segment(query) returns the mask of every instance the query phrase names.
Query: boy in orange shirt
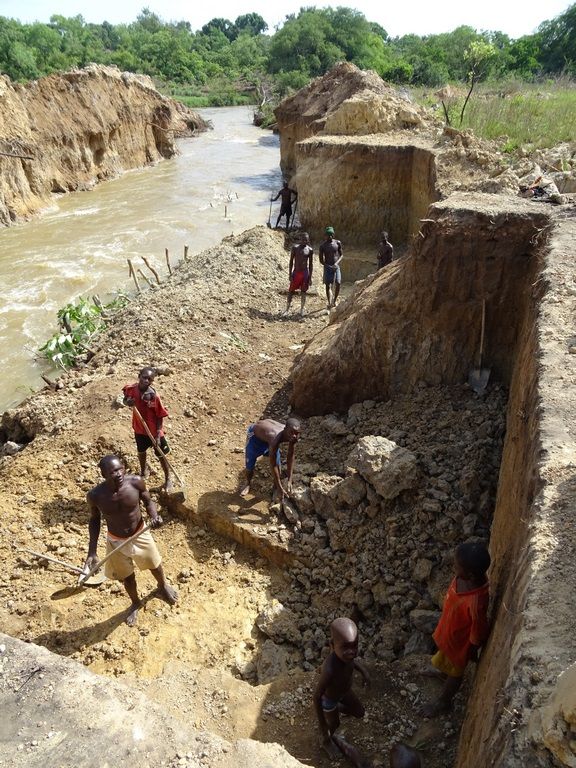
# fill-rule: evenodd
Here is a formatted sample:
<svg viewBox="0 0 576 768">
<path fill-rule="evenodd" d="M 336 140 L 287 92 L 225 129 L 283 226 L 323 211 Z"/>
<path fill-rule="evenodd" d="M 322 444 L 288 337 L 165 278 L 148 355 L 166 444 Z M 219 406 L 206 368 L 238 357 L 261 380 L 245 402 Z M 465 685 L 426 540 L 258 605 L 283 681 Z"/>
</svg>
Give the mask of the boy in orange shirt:
<svg viewBox="0 0 576 768">
<path fill-rule="evenodd" d="M 485 642 L 489 632 L 487 615 L 489 600 L 489 588 L 486 573 L 490 565 L 490 556 L 485 545 L 478 542 L 459 544 L 455 554 L 455 577 L 449 587 L 446 595 L 440 620 L 433 635 L 438 651 L 431 659 L 432 664 L 445 680 L 444 687 L 437 701 L 424 705 L 423 714 L 429 718 L 450 711 L 454 697 L 461 685 L 466 665 L 470 661 L 477 662 L 479 649 Z"/>
<path fill-rule="evenodd" d="M 134 384 L 124 386 L 123 391 L 124 398 L 123 403 L 133 409 L 132 422 L 137 449 L 141 476 L 145 477 L 146 467 L 146 453 L 148 448 L 153 447 L 162 467 L 164 474 L 164 480 L 163 489 L 168 493 L 172 487 L 169 467 L 164 455 L 170 451 L 163 429 L 163 420 L 168 414 L 153 386 L 156 371 L 151 367 L 145 367 L 139 372 L 138 381 Z M 156 442 L 156 447 L 148 435 L 148 430 Z M 148 429 L 143 425 L 142 420 L 147 425 Z"/>
</svg>

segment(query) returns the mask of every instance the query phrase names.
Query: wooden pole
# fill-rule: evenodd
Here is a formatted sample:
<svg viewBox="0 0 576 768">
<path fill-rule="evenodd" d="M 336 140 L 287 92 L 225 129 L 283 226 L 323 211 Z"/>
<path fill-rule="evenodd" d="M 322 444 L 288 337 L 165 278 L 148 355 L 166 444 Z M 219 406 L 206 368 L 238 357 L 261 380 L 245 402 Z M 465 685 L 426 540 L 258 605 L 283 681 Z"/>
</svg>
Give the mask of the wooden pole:
<svg viewBox="0 0 576 768">
<path fill-rule="evenodd" d="M 149 286 L 151 288 L 153 287 L 152 284 L 145 274 L 144 274 L 140 268 L 138 268 L 138 271 L 139 273 Z"/>
<path fill-rule="evenodd" d="M 184 261 L 187 261 L 188 257 L 188 253 L 189 247 L 190 246 L 186 245 L 184 247 Z"/>
<path fill-rule="evenodd" d="M 141 291 L 139 283 L 134 269 L 132 263 L 130 259 L 127 259 L 129 267 L 130 273 L 132 276 L 134 280 L 136 287 L 138 293 L 141 293 Z"/>
<path fill-rule="evenodd" d="M 153 274 L 158 284 L 162 283 L 161 282 L 159 276 L 157 272 L 149 263 L 146 257 L 143 256 L 142 258 L 145 264 L 148 268 Z"/>
<path fill-rule="evenodd" d="M 169 257 L 169 252 L 167 248 L 165 250 L 165 256 L 168 269 L 170 275 L 172 275 L 172 270 Z"/>
<path fill-rule="evenodd" d="M 34 160 L 35 158 L 31 156 L 12 153 L 2 152 L 0 152 L 0 156 L 7 157 L 22 159 L 27 160 Z"/>
<path fill-rule="evenodd" d="M 224 215 L 226 219 L 227 216 L 227 205 L 225 205 L 225 210 Z"/>
</svg>

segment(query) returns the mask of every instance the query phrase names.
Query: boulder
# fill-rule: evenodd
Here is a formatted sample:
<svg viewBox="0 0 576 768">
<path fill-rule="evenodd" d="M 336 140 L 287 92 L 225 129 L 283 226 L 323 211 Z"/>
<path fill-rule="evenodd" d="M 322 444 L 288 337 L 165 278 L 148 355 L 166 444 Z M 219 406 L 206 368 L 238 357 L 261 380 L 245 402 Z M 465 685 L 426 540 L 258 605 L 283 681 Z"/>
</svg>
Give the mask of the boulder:
<svg viewBox="0 0 576 768">
<path fill-rule="evenodd" d="M 280 643 L 287 642 L 295 644 L 299 644 L 302 640 L 302 636 L 297 624 L 297 618 L 295 614 L 276 599 L 275 599 L 256 617 L 256 624 L 261 631 L 274 641 Z"/>
<path fill-rule="evenodd" d="M 415 609 L 410 612 L 410 620 L 413 626 L 419 631 L 429 635 L 432 635 L 437 625 L 441 615 L 441 611 L 436 611 L 420 609 Z"/>
<path fill-rule="evenodd" d="M 268 639 L 263 643 L 261 651 L 256 664 L 258 684 L 263 684 L 271 682 L 288 671 L 289 665 L 290 653 L 285 649 L 277 645 L 272 640 Z"/>
<path fill-rule="evenodd" d="M 357 470 L 375 489 L 378 494 L 385 499 L 390 500 L 395 498 L 401 493 L 416 486 L 419 475 L 416 456 L 406 449 L 383 437 L 377 436 L 366 436 L 360 439 L 348 457 L 347 466 Z"/>
</svg>

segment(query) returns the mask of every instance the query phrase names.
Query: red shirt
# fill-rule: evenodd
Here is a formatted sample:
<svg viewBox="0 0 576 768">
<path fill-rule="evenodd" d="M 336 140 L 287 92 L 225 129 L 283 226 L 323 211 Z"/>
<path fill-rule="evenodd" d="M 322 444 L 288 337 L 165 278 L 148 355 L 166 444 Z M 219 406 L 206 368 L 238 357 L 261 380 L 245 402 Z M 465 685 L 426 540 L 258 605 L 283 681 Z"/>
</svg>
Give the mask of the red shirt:
<svg viewBox="0 0 576 768">
<path fill-rule="evenodd" d="M 452 664 L 458 667 L 464 668 L 469 660 L 469 654 L 471 646 L 482 646 L 486 639 L 489 631 L 487 616 L 489 600 L 489 587 L 487 582 L 481 587 L 465 592 L 457 592 L 457 578 L 454 578 L 447 591 L 440 620 L 434 633 L 433 638 L 439 650 L 443 652 Z"/>
<path fill-rule="evenodd" d="M 132 385 L 126 385 L 123 390 L 124 397 L 128 397 L 134 399 L 134 406 L 143 418 L 154 438 L 158 437 L 158 424 L 160 420 L 169 415 L 162 404 L 157 392 L 152 400 L 143 400 L 141 392 L 137 383 Z M 135 413 L 132 414 L 132 428 L 136 434 L 147 435 L 146 430 L 139 420 Z M 160 430 L 160 438 L 164 434 L 163 430 Z"/>
</svg>

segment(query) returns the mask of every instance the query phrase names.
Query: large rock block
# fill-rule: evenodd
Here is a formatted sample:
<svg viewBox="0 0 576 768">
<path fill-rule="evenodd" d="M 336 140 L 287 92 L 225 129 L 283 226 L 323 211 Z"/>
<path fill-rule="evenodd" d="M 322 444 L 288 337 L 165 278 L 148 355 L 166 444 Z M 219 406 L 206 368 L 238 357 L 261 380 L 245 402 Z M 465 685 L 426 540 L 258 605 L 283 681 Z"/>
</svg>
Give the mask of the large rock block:
<svg viewBox="0 0 576 768">
<path fill-rule="evenodd" d="M 348 466 L 356 470 L 372 485 L 380 496 L 388 500 L 396 498 L 400 493 L 416 486 L 419 475 L 416 456 L 406 449 L 383 437 L 377 436 L 366 436 L 360 439 L 350 454 L 347 461 Z"/>
<path fill-rule="evenodd" d="M 302 636 L 297 624 L 297 617 L 293 612 L 277 600 L 273 600 L 270 604 L 266 606 L 256 619 L 256 624 L 261 631 L 274 641 L 282 643 L 287 642 L 295 644 L 299 644 L 302 640 Z"/>
</svg>

